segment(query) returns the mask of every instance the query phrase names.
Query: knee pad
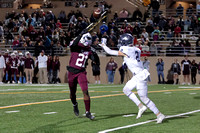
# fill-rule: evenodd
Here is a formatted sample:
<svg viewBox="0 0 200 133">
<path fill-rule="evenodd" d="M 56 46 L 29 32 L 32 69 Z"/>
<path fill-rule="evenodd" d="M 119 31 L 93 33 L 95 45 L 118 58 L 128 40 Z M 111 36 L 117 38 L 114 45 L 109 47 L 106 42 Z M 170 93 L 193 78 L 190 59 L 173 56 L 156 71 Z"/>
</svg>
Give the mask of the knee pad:
<svg viewBox="0 0 200 133">
<path fill-rule="evenodd" d="M 128 96 L 131 94 L 132 94 L 132 92 L 129 88 L 125 87 L 123 89 L 124 94 Z"/>
<path fill-rule="evenodd" d="M 144 96 L 140 97 L 141 101 L 145 104 L 147 105 L 150 101 L 150 100 L 147 96 Z"/>
</svg>

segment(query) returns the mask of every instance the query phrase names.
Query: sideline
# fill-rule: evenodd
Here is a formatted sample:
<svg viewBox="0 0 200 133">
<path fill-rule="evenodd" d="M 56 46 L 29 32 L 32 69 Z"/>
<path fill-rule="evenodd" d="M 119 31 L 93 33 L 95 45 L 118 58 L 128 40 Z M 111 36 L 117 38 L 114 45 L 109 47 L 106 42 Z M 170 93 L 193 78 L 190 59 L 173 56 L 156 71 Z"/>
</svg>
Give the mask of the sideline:
<svg viewBox="0 0 200 133">
<path fill-rule="evenodd" d="M 28 103 L 20 104 L 5 106 L 0 107 L 0 109 L 5 109 L 9 108 L 18 107 L 32 105 L 42 104 L 49 103 L 61 102 L 66 101 L 70 101 L 70 99 L 63 99 L 59 100 L 47 101 L 40 102 Z M 151 91 L 147 92 L 150 93 L 154 93 L 167 92 L 182 91 L 198 90 L 200 90 L 200 88 L 196 88 L 192 89 L 183 89 L 167 90 Z M 93 96 L 90 98 L 94 99 L 98 98 L 111 97 L 125 95 L 122 93 L 118 94 L 113 94 L 107 95 L 97 96 Z M 77 98 L 77 100 L 80 100 L 84 98 L 82 98 Z M 136 94 L 137 94 L 137 92 L 133 92 Z"/>
<path fill-rule="evenodd" d="M 138 126 L 146 124 L 152 122 L 156 121 L 156 119 L 152 120 L 150 120 L 142 122 L 137 123 L 135 124 L 124 126 L 111 129 L 109 129 L 102 131 L 97 132 L 99 133 L 105 133 L 114 131 L 127 128 Z M 188 112 L 175 115 L 166 116 L 166 119 L 177 117 L 178 117 L 186 115 L 195 113 L 200 112 L 200 110 L 196 110 Z"/>
</svg>

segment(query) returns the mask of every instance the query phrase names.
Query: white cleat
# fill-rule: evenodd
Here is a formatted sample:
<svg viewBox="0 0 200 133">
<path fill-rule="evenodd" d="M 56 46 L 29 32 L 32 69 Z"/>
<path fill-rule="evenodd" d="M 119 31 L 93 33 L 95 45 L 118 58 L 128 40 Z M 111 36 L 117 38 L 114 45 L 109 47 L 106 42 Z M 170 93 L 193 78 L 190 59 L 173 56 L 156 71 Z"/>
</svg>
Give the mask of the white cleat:
<svg viewBox="0 0 200 133">
<path fill-rule="evenodd" d="M 15 84 L 15 81 L 12 81 L 12 84 Z"/>
<path fill-rule="evenodd" d="M 18 84 L 21 84 L 20 80 L 19 82 L 18 80 Z"/>
<path fill-rule="evenodd" d="M 157 124 L 158 124 L 162 123 L 165 118 L 165 115 L 161 114 L 160 113 L 157 117 Z"/>
<path fill-rule="evenodd" d="M 137 119 L 139 119 L 142 115 L 147 109 L 147 107 L 143 105 L 143 107 L 139 109 L 138 114 L 136 118 Z"/>
</svg>

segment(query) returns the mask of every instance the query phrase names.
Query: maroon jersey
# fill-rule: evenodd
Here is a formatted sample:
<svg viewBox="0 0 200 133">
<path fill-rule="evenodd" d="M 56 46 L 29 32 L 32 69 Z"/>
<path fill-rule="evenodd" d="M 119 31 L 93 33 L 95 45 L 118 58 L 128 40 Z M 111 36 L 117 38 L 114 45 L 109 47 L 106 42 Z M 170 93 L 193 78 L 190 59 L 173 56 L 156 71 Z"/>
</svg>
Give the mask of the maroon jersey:
<svg viewBox="0 0 200 133">
<path fill-rule="evenodd" d="M 26 58 L 22 57 L 18 59 L 19 63 L 19 67 L 23 67 L 25 63 L 25 59 Z"/>
<path fill-rule="evenodd" d="M 76 46 L 76 48 L 71 47 L 71 56 L 69 64 L 69 66 L 77 69 L 82 70 L 86 68 L 86 64 L 89 57 L 90 59 L 90 57 L 92 53 L 90 49 L 90 47 L 86 47 L 80 43 Z"/>
<path fill-rule="evenodd" d="M 25 61 L 25 67 L 26 69 L 30 69 L 34 68 L 34 60 L 31 58 L 26 58 Z"/>
<path fill-rule="evenodd" d="M 10 58 L 10 62 L 11 68 L 16 69 L 17 69 L 18 65 L 18 59 L 16 58 Z"/>
<path fill-rule="evenodd" d="M 52 70 L 55 71 L 60 70 L 60 61 L 52 61 Z"/>
</svg>

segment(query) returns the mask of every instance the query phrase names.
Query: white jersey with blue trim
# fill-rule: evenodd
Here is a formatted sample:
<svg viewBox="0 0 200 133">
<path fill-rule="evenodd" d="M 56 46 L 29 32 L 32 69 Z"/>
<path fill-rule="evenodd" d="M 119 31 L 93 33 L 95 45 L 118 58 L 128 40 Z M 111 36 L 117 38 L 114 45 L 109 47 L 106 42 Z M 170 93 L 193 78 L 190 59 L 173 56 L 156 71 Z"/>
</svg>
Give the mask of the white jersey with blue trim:
<svg viewBox="0 0 200 133">
<path fill-rule="evenodd" d="M 143 64 L 141 60 L 140 61 L 141 50 L 138 48 L 134 46 L 133 47 L 127 46 L 121 46 L 119 50 L 120 51 L 126 55 L 128 56 L 126 57 L 124 57 L 124 61 L 129 69 L 133 74 L 137 74 L 142 71 L 144 70 Z"/>
</svg>

